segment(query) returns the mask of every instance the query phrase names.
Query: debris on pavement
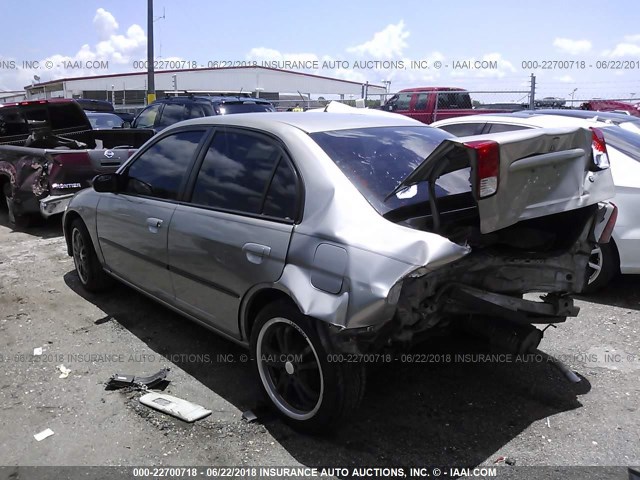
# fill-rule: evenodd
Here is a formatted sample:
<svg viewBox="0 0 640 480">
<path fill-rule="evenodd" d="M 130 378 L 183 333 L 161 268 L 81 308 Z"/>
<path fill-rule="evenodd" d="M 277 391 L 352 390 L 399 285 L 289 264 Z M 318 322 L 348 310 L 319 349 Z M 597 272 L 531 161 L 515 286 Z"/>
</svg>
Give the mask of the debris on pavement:
<svg viewBox="0 0 640 480">
<path fill-rule="evenodd" d="M 68 377 L 71 372 L 71 369 L 67 368 L 62 364 L 57 366 L 58 370 L 62 373 L 59 376 L 59 378 L 63 379 Z"/>
<path fill-rule="evenodd" d="M 41 356 L 43 352 L 43 348 L 41 347 L 36 347 L 35 349 L 34 347 L 33 354 L 35 356 Z"/>
<path fill-rule="evenodd" d="M 242 419 L 247 421 L 249 423 L 256 422 L 254 421 L 258 420 L 258 416 L 251 410 L 246 410 L 242 415 Z"/>
<path fill-rule="evenodd" d="M 49 437 L 50 436 L 54 435 L 54 432 L 49 428 L 48 428 L 43 431 L 36 434 L 34 434 L 34 438 L 39 442 Z"/>
<path fill-rule="evenodd" d="M 170 370 L 169 368 L 164 368 L 152 375 L 146 376 L 137 376 L 125 374 L 113 374 L 106 384 L 106 390 L 113 390 L 122 388 L 141 389 L 153 388 L 165 380 L 167 375 Z"/>
<path fill-rule="evenodd" d="M 163 393 L 152 392 L 146 394 L 139 398 L 140 403 L 163 412 L 174 416 L 188 422 L 192 422 L 204 418 L 213 412 L 197 404 Z"/>
<path fill-rule="evenodd" d="M 516 460 L 507 456 L 499 456 L 494 462 L 494 464 L 505 464 L 510 465 L 512 466 L 516 464 Z"/>
</svg>

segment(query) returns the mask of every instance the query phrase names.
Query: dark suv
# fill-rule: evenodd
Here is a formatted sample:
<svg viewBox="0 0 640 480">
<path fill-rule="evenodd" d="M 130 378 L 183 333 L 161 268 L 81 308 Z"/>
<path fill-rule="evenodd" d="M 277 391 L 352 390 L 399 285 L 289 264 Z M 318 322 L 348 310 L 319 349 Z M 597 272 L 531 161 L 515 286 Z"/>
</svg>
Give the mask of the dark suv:
<svg viewBox="0 0 640 480">
<path fill-rule="evenodd" d="M 276 111 L 272 104 L 264 100 L 247 97 L 223 96 L 176 96 L 157 100 L 140 112 L 132 124 L 133 128 L 152 128 L 156 133 L 169 126 L 180 121 L 195 118 L 218 115 L 239 113 L 258 112 L 271 112 Z"/>
</svg>

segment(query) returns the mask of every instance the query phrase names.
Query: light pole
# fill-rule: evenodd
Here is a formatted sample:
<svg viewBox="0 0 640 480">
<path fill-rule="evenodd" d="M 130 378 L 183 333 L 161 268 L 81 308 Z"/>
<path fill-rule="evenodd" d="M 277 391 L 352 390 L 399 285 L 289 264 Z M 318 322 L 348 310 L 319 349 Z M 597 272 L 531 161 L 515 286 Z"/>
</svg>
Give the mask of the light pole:
<svg viewBox="0 0 640 480">
<path fill-rule="evenodd" d="M 386 102 L 387 98 L 390 93 L 390 89 L 391 81 L 389 80 L 382 80 L 382 83 L 385 87 L 385 93 L 382 97 L 380 102 L 381 106 Z"/>
<path fill-rule="evenodd" d="M 153 25 L 153 0 L 148 0 L 147 39 L 148 43 L 147 48 L 147 62 L 148 66 L 147 71 L 147 85 L 148 83 L 147 92 L 147 104 L 152 103 L 156 98 L 155 92 L 154 71 L 154 48 Z"/>
<path fill-rule="evenodd" d="M 571 97 L 571 103 L 572 109 L 574 106 L 574 99 L 575 93 L 578 89 L 579 88 L 574 88 L 572 92 L 570 93 Z"/>
</svg>

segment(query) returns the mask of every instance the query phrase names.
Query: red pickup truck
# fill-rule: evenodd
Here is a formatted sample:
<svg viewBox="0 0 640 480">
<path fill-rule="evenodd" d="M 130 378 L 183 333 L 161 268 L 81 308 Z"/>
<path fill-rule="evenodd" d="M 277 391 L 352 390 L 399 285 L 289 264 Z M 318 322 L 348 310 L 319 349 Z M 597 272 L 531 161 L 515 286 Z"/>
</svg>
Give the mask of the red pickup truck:
<svg viewBox="0 0 640 480">
<path fill-rule="evenodd" d="M 513 104 L 513 108 L 479 109 L 474 109 L 469 93 L 465 89 L 450 87 L 422 87 L 402 90 L 389 99 L 381 109 L 405 115 L 427 124 L 448 118 L 486 113 L 495 113 L 510 112 L 523 109 L 523 105 Z"/>
</svg>

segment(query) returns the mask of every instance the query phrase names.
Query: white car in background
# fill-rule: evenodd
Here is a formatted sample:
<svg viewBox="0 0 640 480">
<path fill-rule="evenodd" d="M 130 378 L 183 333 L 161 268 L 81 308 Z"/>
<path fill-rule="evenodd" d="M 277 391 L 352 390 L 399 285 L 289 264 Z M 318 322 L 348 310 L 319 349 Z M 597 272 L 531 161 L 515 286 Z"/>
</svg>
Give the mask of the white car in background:
<svg viewBox="0 0 640 480">
<path fill-rule="evenodd" d="M 618 215 L 611 241 L 594 249 L 589 265 L 590 271 L 588 291 L 593 292 L 605 286 L 617 273 L 630 274 L 640 274 L 640 132 L 633 128 L 614 123 L 600 116 L 598 112 L 593 112 L 592 118 L 578 118 L 569 116 L 564 112 L 560 115 L 552 115 L 535 111 L 522 111 L 509 114 L 487 114 L 452 118 L 435 122 L 431 126 L 439 128 L 460 137 L 465 136 L 513 131 L 534 128 L 563 127 L 594 127 L 601 131 L 604 136 L 617 196 L 612 201 L 618 206 Z M 596 143 L 596 138 L 594 134 L 594 148 Z"/>
</svg>

